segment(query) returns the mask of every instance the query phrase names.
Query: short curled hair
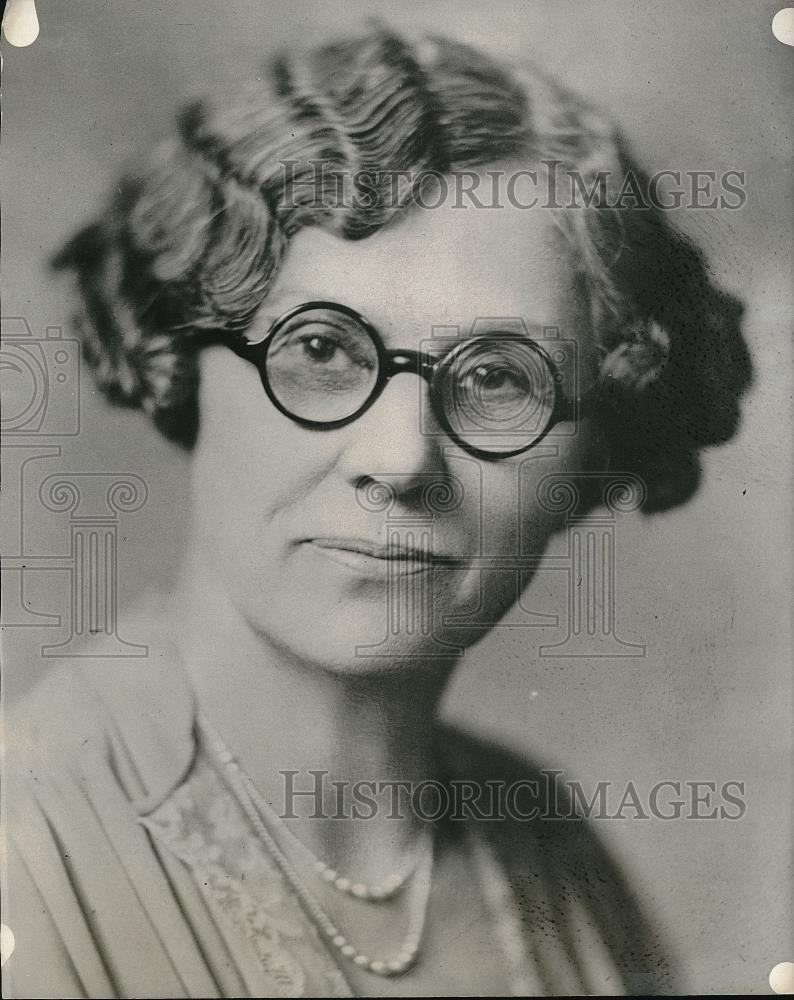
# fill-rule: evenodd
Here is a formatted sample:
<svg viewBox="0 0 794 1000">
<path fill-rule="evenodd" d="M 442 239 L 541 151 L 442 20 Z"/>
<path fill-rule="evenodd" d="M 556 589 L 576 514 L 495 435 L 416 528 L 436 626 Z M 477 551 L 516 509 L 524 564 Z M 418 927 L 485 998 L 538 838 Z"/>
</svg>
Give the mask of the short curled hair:
<svg viewBox="0 0 794 1000">
<path fill-rule="evenodd" d="M 145 410 L 165 436 L 190 448 L 198 432 L 198 351 L 207 344 L 241 338 L 268 294 L 291 236 L 304 226 L 320 226 L 346 239 L 363 239 L 416 203 L 416 184 L 407 184 L 397 197 L 372 197 L 372 183 L 393 184 L 394 171 L 419 178 L 428 172 L 449 173 L 512 158 L 536 163 L 554 160 L 590 183 L 605 171 L 607 190 L 617 190 L 630 170 L 641 176 L 610 122 L 598 111 L 533 67 L 511 67 L 460 43 L 437 37 L 410 42 L 380 28 L 358 38 L 275 58 L 264 77 L 230 102 L 194 102 L 180 113 L 177 134 L 123 177 L 102 217 L 78 233 L 53 260 L 56 267 L 75 271 L 82 297 L 76 323 L 99 386 L 112 401 Z M 554 214 L 569 242 L 600 350 L 605 421 L 615 467 L 642 475 L 648 488 L 645 510 L 659 509 L 687 500 L 698 484 L 698 449 L 730 438 L 738 422 L 739 397 L 749 383 L 751 366 L 740 330 L 741 304 L 711 284 L 703 255 L 671 226 L 658 207 L 616 209 L 590 206 Z M 330 206 L 317 192 L 317 164 L 324 184 L 367 175 L 369 194 Z"/>
</svg>

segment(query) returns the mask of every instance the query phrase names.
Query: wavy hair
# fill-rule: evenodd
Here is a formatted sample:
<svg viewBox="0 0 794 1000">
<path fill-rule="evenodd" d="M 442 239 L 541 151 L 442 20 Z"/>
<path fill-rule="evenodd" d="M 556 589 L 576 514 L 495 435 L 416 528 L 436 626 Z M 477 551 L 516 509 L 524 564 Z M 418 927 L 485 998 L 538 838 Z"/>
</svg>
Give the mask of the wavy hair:
<svg viewBox="0 0 794 1000">
<path fill-rule="evenodd" d="M 177 133 L 123 177 L 103 215 L 76 235 L 53 260 L 56 267 L 75 271 L 82 299 L 75 321 L 98 385 L 111 401 L 144 410 L 167 437 L 190 448 L 198 432 L 198 352 L 203 345 L 241 337 L 268 294 L 291 236 L 304 226 L 320 226 L 346 239 L 364 239 L 416 202 L 417 184 L 405 184 L 396 198 L 389 196 L 396 170 L 417 178 L 432 172 L 450 173 L 509 158 L 534 163 L 553 159 L 591 183 L 605 170 L 608 187 L 617 190 L 629 170 L 639 173 L 607 117 L 533 67 L 511 67 L 460 43 L 437 37 L 408 42 L 383 29 L 361 37 L 274 59 L 265 77 L 229 102 L 196 101 L 180 112 Z M 711 283 L 703 256 L 654 208 L 616 210 L 593 207 L 558 213 L 588 300 L 599 353 L 614 466 L 641 474 L 648 487 L 646 509 L 659 509 L 685 500 L 698 485 L 698 449 L 728 439 L 737 425 L 739 397 L 750 381 L 750 360 L 740 332 L 741 305 Z M 332 207 L 317 189 L 318 163 L 330 192 L 341 178 L 353 185 L 352 197 Z M 368 191 L 356 192 L 359 177 L 367 177 Z"/>
</svg>

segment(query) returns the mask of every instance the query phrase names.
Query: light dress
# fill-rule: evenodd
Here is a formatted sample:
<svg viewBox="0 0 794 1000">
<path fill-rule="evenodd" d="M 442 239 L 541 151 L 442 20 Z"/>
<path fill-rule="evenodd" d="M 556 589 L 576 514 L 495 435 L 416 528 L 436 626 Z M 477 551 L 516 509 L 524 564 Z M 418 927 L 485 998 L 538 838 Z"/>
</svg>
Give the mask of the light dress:
<svg viewBox="0 0 794 1000">
<path fill-rule="evenodd" d="M 301 997 L 354 995 L 345 977 L 345 960 L 328 948 L 284 875 L 255 833 L 202 732 L 194 696 L 173 651 L 152 645 L 147 660 L 70 661 L 56 666 L 5 714 L 3 920 L 14 932 L 16 948 L 3 971 L 3 997 Z M 486 832 L 495 860 L 491 898 L 501 892 L 506 955 L 517 964 L 517 985 L 525 995 L 673 993 L 670 957 L 587 824 L 499 824 Z M 533 776 L 532 767 L 470 737 L 449 732 L 442 738 L 451 768 L 468 777 Z"/>
</svg>

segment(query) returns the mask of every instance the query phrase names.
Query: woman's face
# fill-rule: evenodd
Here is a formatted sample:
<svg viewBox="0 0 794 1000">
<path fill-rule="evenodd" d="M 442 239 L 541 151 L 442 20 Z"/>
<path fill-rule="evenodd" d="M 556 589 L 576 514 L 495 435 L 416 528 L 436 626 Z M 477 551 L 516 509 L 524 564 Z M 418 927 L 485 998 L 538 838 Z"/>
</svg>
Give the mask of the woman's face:
<svg viewBox="0 0 794 1000">
<path fill-rule="evenodd" d="M 355 422 L 334 430 L 306 429 L 279 412 L 264 393 L 257 369 L 225 347 L 212 347 L 201 356 L 201 431 L 192 461 L 196 541 L 235 607 L 257 631 L 298 658 L 337 671 L 379 670 L 404 658 L 428 658 L 450 649 L 445 642 L 467 647 L 517 600 L 516 555 L 541 553 L 556 525 L 535 499 L 536 484 L 546 474 L 584 468 L 598 461 L 597 431 L 590 421 L 558 425 L 540 444 L 520 455 L 495 461 L 477 459 L 449 440 L 429 415 L 426 382 L 412 373 L 393 377 L 376 403 Z M 522 317 L 532 338 L 544 341 L 544 327 L 557 327 L 561 338 L 578 342 L 579 386 L 593 380 L 597 363 L 572 264 L 548 211 L 443 207 L 411 211 L 392 226 L 358 242 L 345 241 L 317 228 L 299 231 L 248 339 L 259 339 L 284 311 L 309 300 L 330 300 L 356 309 L 378 329 L 387 347 L 425 350 L 439 327 L 457 327 L 464 338 L 478 319 L 481 329 L 499 329 L 499 319 Z M 453 482 L 460 502 L 453 510 L 436 510 L 423 486 Z M 386 484 L 395 497 L 389 510 L 372 503 L 377 484 Z M 514 567 L 500 570 L 495 563 L 507 556 Z M 433 555 L 405 556 L 423 546 Z M 467 628 L 446 620 L 465 617 Z"/>
</svg>

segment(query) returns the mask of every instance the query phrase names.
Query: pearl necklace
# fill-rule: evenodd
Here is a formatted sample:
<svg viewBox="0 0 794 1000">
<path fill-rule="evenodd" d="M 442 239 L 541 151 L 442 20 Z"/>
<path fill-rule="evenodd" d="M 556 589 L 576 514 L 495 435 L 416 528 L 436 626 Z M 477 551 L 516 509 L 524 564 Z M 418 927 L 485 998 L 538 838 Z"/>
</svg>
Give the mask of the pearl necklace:
<svg viewBox="0 0 794 1000">
<path fill-rule="evenodd" d="M 283 821 L 268 802 L 259 793 L 249 776 L 241 770 L 240 775 L 246 786 L 246 790 L 260 813 L 264 813 L 269 819 L 271 826 L 275 826 L 284 831 L 291 841 L 310 861 L 315 872 L 326 882 L 341 893 L 372 902 L 388 901 L 400 893 L 414 874 L 426 855 L 432 848 L 433 831 L 428 827 L 423 836 L 423 843 L 415 858 L 402 873 L 392 873 L 380 883 L 372 884 L 343 875 L 316 855 Z M 232 758 L 229 751 L 219 746 L 218 756 L 224 763 Z"/>
<path fill-rule="evenodd" d="M 397 956 L 391 960 L 371 959 L 352 944 L 334 923 L 325 910 L 306 886 L 264 823 L 248 787 L 250 780 L 233 756 L 218 737 L 214 736 L 215 749 L 219 760 L 224 766 L 230 785 L 253 828 L 291 886 L 307 915 L 320 930 L 327 941 L 340 955 L 357 966 L 384 978 L 402 975 L 414 966 L 418 958 L 426 917 L 432 879 L 433 854 L 431 838 L 430 848 L 415 873 L 413 888 L 414 893 L 407 931 Z M 210 728 L 202 721 L 205 730 Z"/>
</svg>

